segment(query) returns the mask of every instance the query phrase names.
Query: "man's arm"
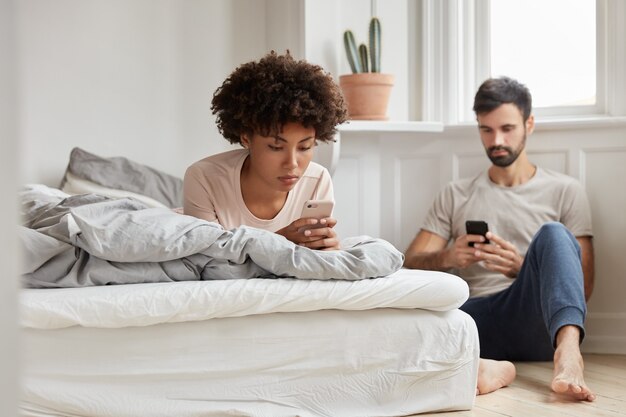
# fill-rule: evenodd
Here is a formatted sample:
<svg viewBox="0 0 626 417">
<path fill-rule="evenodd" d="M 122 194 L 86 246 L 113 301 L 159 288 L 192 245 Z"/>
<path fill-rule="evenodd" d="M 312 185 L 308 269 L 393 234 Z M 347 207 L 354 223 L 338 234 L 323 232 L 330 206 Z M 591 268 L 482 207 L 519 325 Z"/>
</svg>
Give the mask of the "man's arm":
<svg viewBox="0 0 626 417">
<path fill-rule="evenodd" d="M 405 253 L 404 267 L 414 269 L 445 271 L 451 267 L 445 264 L 445 250 L 447 243 L 445 239 L 438 235 L 425 230 L 420 231 L 408 248 Z"/>
<path fill-rule="evenodd" d="M 434 233 L 422 229 L 415 238 L 405 253 L 405 258 L 404 267 L 414 269 L 418 269 L 444 271 L 455 268 L 463 269 L 481 260 L 476 254 L 477 252 L 475 248 L 468 245 L 472 241 L 474 244 L 484 242 L 485 238 L 479 235 L 464 235 L 460 236 L 448 247 L 446 239 Z"/>
<path fill-rule="evenodd" d="M 590 236 L 576 237 L 581 249 L 582 267 L 584 278 L 584 288 L 586 301 L 590 301 L 589 300 L 593 291 L 595 278 L 594 273 L 594 253 L 592 239 Z"/>
</svg>

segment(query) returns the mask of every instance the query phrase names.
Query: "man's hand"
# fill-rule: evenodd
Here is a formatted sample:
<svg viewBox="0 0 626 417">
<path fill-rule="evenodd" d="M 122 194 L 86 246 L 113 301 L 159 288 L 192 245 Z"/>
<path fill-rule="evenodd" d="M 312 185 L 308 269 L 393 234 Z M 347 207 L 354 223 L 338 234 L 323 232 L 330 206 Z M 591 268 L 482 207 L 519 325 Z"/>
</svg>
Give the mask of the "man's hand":
<svg viewBox="0 0 626 417">
<path fill-rule="evenodd" d="M 486 236 L 491 242 L 490 244 L 476 243 L 472 249 L 474 253 L 475 258 L 483 262 L 484 267 L 488 270 L 501 273 L 509 278 L 513 278 L 517 277 L 523 262 L 523 258 L 519 253 L 514 245 L 489 231 Z"/>
<path fill-rule="evenodd" d="M 313 249 L 324 250 L 339 250 L 339 239 L 333 227 L 337 224 L 336 219 L 332 218 L 314 219 L 316 218 L 300 218 L 284 228 L 277 231 L 276 233 L 281 235 L 296 244 Z M 315 226 L 315 228 L 306 228 L 311 226 Z"/>
<path fill-rule="evenodd" d="M 451 268 L 463 269 L 468 267 L 477 262 L 483 260 L 475 255 L 476 251 L 474 247 L 468 245 L 471 241 L 476 245 L 481 242 L 484 242 L 484 237 L 479 235 L 462 235 L 455 240 L 454 244 L 445 250 L 444 261 L 446 267 Z"/>
</svg>

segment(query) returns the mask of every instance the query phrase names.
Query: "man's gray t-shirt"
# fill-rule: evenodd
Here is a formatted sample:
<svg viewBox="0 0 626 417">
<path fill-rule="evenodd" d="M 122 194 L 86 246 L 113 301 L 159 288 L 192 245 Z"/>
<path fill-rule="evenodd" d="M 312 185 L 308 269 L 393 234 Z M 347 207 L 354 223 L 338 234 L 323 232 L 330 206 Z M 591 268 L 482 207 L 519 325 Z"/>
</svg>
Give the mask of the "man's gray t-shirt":
<svg viewBox="0 0 626 417">
<path fill-rule="evenodd" d="M 521 185 L 510 187 L 501 186 L 491 182 L 487 170 L 473 178 L 462 179 L 448 184 L 436 198 L 423 223 L 422 229 L 436 234 L 452 242 L 460 236 L 465 234 L 465 220 L 483 220 L 488 223 L 490 231 L 515 245 L 523 257 L 534 235 L 544 223 L 554 221 L 562 223 L 577 237 L 592 236 L 591 216 L 588 199 L 582 185 L 575 179 L 563 174 L 538 167 L 533 178 Z M 510 286 L 513 280 L 499 273 L 492 272 L 483 267 L 481 262 L 464 269 L 451 271 L 466 280 L 470 288 L 470 297 L 484 296 L 501 291 Z"/>
</svg>

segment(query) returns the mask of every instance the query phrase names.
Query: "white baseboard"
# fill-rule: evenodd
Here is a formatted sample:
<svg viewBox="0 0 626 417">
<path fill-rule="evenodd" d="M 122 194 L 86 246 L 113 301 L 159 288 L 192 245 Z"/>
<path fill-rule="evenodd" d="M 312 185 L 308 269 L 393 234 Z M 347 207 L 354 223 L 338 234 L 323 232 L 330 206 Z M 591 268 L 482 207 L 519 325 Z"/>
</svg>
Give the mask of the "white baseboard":
<svg viewBox="0 0 626 417">
<path fill-rule="evenodd" d="M 616 336 L 612 337 L 608 336 L 587 336 L 584 341 L 581 347 L 581 351 L 585 353 L 614 354 L 619 354 L 626 355 L 626 337 L 622 336 Z"/>
<path fill-rule="evenodd" d="M 586 328 L 586 336 L 580 349 L 586 353 L 619 354 L 626 354 L 626 313 L 594 313 L 592 312 L 588 314 L 585 326 Z"/>
</svg>

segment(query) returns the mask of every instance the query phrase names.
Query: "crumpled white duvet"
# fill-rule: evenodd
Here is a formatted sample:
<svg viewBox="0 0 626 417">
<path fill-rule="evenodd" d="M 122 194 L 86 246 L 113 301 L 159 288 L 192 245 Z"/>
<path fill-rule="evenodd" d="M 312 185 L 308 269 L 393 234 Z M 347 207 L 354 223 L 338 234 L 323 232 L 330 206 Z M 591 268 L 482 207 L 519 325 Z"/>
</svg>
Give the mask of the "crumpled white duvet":
<svg viewBox="0 0 626 417">
<path fill-rule="evenodd" d="M 380 308 L 422 309 L 444 311 L 458 308 L 469 296 L 467 284 L 455 275 L 439 272 L 401 269 L 388 277 L 355 281 L 329 281 L 286 279 L 245 279 L 141 284 L 55 289 L 22 289 L 20 302 L 21 324 L 25 328 L 54 329 L 76 326 L 103 328 L 116 328 L 202 320 L 227 317 L 236 317 L 283 312 L 298 312 L 333 309 L 346 310 L 364 310 Z"/>
</svg>

